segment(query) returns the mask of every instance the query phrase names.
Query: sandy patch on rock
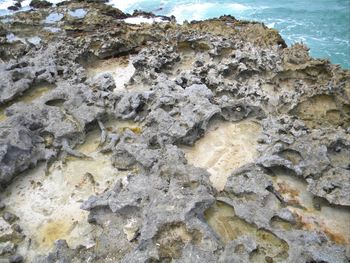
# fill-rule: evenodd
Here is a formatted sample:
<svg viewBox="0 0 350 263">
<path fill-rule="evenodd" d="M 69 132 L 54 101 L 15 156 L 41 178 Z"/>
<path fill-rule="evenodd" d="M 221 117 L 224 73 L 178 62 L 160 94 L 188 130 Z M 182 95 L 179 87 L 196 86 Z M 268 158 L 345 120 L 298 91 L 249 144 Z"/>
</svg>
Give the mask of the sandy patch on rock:
<svg viewBox="0 0 350 263">
<path fill-rule="evenodd" d="M 35 255 L 48 253 L 53 248 L 54 242 L 59 239 L 65 239 L 70 247 L 75 247 L 79 245 L 84 245 L 88 247 L 95 245 L 94 239 L 101 230 L 97 227 L 87 222 L 88 212 L 80 209 L 82 202 L 92 195 L 100 193 L 113 186 L 117 178 L 121 176 L 125 176 L 127 172 L 121 172 L 112 166 L 109 155 L 105 155 L 98 152 L 97 149 L 99 142 L 99 132 L 95 131 L 88 135 L 87 142 L 76 149 L 88 155 L 92 159 L 87 159 L 67 158 L 66 162 L 56 161 L 51 167 L 48 175 L 45 174 L 45 168 L 43 163 L 34 169 L 28 171 L 23 175 L 18 176 L 15 180 L 0 197 L 3 203 L 6 204 L 7 210 L 14 213 L 20 218 L 18 223 L 23 229 L 24 234 L 28 237 L 20 244 L 18 252 L 24 256 L 29 263 Z"/>
<path fill-rule="evenodd" d="M 195 166 L 207 169 L 207 171 L 211 173 L 210 179 L 214 187 L 219 191 L 223 190 L 228 177 L 232 172 L 234 170 L 246 164 L 254 161 L 258 157 L 257 146 L 257 140 L 261 132 L 261 126 L 257 123 L 253 121 L 244 121 L 237 123 L 229 123 L 227 122 L 214 125 L 209 132 L 192 147 L 188 147 L 184 148 L 187 160 L 191 164 Z"/>
<path fill-rule="evenodd" d="M 16 103 L 22 102 L 27 103 L 31 103 L 35 101 L 41 97 L 55 88 L 55 85 L 45 83 L 43 84 L 38 84 L 34 85 L 29 89 L 21 94 L 23 95 L 18 95 L 15 99 L 7 103 L 6 103 L 2 106 L 0 106 L 0 121 L 3 121 L 7 119 L 7 117 L 5 114 L 5 109 Z"/>
<path fill-rule="evenodd" d="M 345 244 L 350 244 L 350 212 L 347 208 L 328 204 L 325 200 L 315 197 L 312 193 L 307 190 L 307 183 L 300 179 L 294 176 L 284 174 L 283 172 L 277 171 L 273 171 L 276 175 L 273 179 L 273 183 L 275 188 L 289 205 L 289 210 L 293 212 L 297 217 L 301 228 L 308 230 L 317 230 L 326 233 L 328 237 L 336 243 Z M 320 207 L 317 209 L 314 207 L 316 206 Z"/>
<path fill-rule="evenodd" d="M 115 91 L 126 91 L 126 86 L 134 74 L 135 73 L 135 69 L 128 56 L 126 57 L 122 57 L 112 58 L 104 60 L 98 60 L 94 62 L 89 64 L 86 68 L 88 77 L 93 77 L 105 73 L 110 73 L 113 77 L 116 86 Z"/>
</svg>

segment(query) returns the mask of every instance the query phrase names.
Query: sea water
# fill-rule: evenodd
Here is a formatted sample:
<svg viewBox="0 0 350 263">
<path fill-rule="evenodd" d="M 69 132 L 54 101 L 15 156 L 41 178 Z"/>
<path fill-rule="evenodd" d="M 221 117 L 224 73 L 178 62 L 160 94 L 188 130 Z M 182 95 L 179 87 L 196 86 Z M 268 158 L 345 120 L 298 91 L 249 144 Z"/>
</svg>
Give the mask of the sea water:
<svg viewBox="0 0 350 263">
<path fill-rule="evenodd" d="M 286 1 L 264 0 L 237 0 L 233 1 L 227 0 L 200 0 L 126 0 L 110 0 L 110 4 L 126 12 L 132 13 L 136 9 L 153 12 L 160 15 L 174 15 L 179 23 L 186 21 L 199 20 L 216 17 L 223 15 L 232 15 L 239 19 L 259 21 L 265 23 L 268 27 L 278 29 L 280 33 L 288 45 L 301 42 L 307 44 L 313 57 L 330 59 L 333 63 L 339 64 L 344 68 L 350 68 L 350 0 L 292 0 Z M 13 4 L 14 0 L 0 0 L 0 15 L 9 14 L 7 7 Z M 25 0 L 22 4 L 24 8 L 28 8 L 30 0 Z M 50 2 L 56 3 L 60 0 L 50 0 Z"/>
</svg>

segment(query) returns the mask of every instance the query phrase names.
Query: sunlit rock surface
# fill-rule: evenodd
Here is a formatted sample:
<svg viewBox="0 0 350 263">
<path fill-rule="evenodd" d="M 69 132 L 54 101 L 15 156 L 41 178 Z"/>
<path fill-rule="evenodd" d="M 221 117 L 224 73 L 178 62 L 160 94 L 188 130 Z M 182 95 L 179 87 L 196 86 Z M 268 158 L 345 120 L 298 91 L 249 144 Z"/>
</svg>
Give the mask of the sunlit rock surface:
<svg viewBox="0 0 350 263">
<path fill-rule="evenodd" d="M 313 262 L 344 263 L 349 261 L 350 227 L 350 72 L 324 61 L 311 58 L 306 47 L 300 43 L 288 48 L 278 32 L 258 23 L 239 21 L 229 16 L 177 25 L 174 18 L 159 17 L 140 11 L 129 15 L 97 1 L 70 1 L 57 5 L 14 14 L 0 20 L 0 262 L 192 262 Z"/>
<path fill-rule="evenodd" d="M 212 126 L 210 131 L 202 138 L 198 140 L 194 146 L 185 149 L 187 159 L 192 165 L 204 168 L 211 174 L 210 180 L 215 188 L 219 191 L 223 190 L 225 186 L 227 178 L 229 177 L 233 170 L 252 162 L 257 158 L 258 154 L 257 148 L 258 144 L 258 139 L 261 132 L 261 128 L 259 124 L 251 121 L 244 121 L 236 123 L 230 123 L 226 122 L 215 125 Z"/>
</svg>

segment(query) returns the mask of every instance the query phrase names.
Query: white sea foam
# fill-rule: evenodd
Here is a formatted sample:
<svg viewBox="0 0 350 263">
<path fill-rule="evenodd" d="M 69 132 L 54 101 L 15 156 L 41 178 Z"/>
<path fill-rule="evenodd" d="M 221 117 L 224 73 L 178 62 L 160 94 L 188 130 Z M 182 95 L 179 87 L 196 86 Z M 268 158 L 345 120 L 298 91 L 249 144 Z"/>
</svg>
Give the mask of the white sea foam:
<svg viewBox="0 0 350 263">
<path fill-rule="evenodd" d="M 270 28 L 274 28 L 276 23 L 274 22 L 267 24 L 266 26 Z"/>
<path fill-rule="evenodd" d="M 13 0 L 7 0 L 3 1 L 0 1 L 0 9 L 6 9 L 11 6 L 14 5 L 15 1 Z"/>
<path fill-rule="evenodd" d="M 249 9 L 251 8 L 247 6 L 242 4 L 237 3 L 233 3 L 228 5 L 230 8 L 230 9 L 238 11 L 244 11 Z"/>
<path fill-rule="evenodd" d="M 236 15 L 250 9 L 249 6 L 237 3 L 225 4 L 221 4 L 218 9 L 218 4 L 209 2 L 203 3 L 197 2 L 199 3 L 176 5 L 167 16 L 174 15 L 179 23 L 181 23 L 187 20 L 189 21 L 206 19 L 212 17 L 216 17 L 225 14 L 229 14 Z"/>
<path fill-rule="evenodd" d="M 182 22 L 186 20 L 200 20 L 204 18 L 205 18 L 205 12 L 215 7 L 215 3 L 199 3 L 197 4 L 191 4 L 181 5 L 175 6 L 169 15 L 173 15 L 176 17 L 177 21 L 181 23 Z"/>
<path fill-rule="evenodd" d="M 133 17 L 127 18 L 124 20 L 126 23 L 133 24 L 137 24 L 146 23 L 151 24 L 155 22 L 165 22 L 165 21 L 158 17 L 152 18 L 146 18 L 141 16 L 139 17 Z"/>
<path fill-rule="evenodd" d="M 21 2 L 22 7 L 29 6 L 29 5 L 31 1 L 32 0 L 23 0 L 25 1 Z"/>
</svg>

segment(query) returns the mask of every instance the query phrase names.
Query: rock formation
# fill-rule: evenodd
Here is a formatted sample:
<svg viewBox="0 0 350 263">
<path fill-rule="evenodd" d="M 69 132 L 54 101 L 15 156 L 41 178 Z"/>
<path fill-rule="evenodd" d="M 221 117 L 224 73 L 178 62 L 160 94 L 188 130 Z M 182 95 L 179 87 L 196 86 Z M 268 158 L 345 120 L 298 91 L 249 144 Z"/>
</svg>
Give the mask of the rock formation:
<svg viewBox="0 0 350 263">
<path fill-rule="evenodd" d="M 229 16 L 179 25 L 171 18 L 157 17 L 165 22 L 139 25 L 129 24 L 123 20 L 131 16 L 98 1 L 72 1 L 0 18 L 0 188 L 0 262 L 34 262 L 39 263 L 72 262 L 310 262 L 346 263 L 349 259 L 350 229 L 350 72 L 325 60 L 317 60 L 310 57 L 306 46 L 298 43 L 288 48 L 278 32 L 259 23 L 241 21 Z M 50 218 L 73 203 L 75 208 L 71 212 L 73 216 L 88 213 L 87 219 Z M 25 220 L 35 220 L 36 213 L 41 216 L 36 227 L 26 224 Z M 71 162 L 81 162 L 79 168 L 68 174 Z M 34 194 L 38 203 L 28 203 L 27 210 L 23 210 L 25 199 L 32 200 Z M 82 225 L 91 231 L 83 235 L 78 231 Z M 155 18 L 152 14 L 137 11 L 133 16 L 144 15 Z M 89 162 L 99 167 L 96 171 L 88 170 Z M 42 170 L 42 175 L 30 174 L 36 169 Z M 88 135 L 99 132 L 93 142 Z M 87 236 L 92 237 L 89 244 L 83 243 Z"/>
</svg>

